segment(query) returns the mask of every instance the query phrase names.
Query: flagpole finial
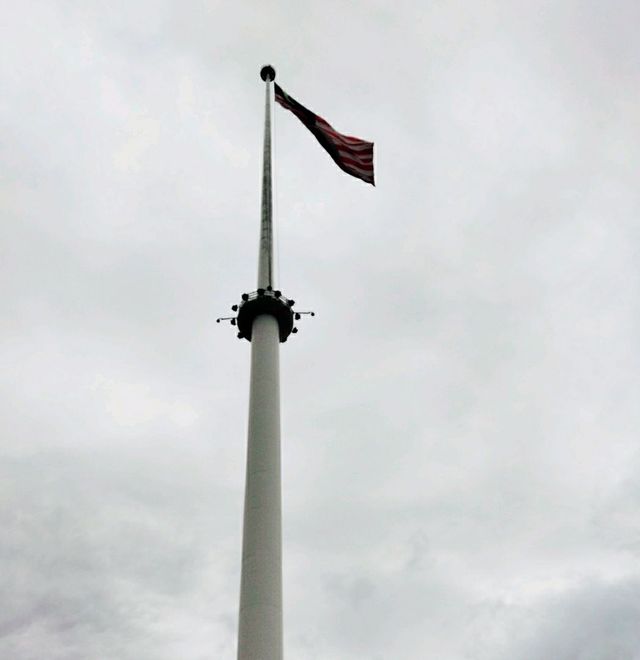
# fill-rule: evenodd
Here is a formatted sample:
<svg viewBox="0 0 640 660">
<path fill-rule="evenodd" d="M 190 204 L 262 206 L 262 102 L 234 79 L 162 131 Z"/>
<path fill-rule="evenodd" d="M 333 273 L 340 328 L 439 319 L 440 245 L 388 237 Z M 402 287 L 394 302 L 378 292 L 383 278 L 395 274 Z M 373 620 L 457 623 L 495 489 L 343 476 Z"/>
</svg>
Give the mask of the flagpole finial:
<svg viewBox="0 0 640 660">
<path fill-rule="evenodd" d="M 275 81 L 275 70 L 271 65 L 267 65 L 261 68 L 260 75 L 263 81 Z"/>
</svg>

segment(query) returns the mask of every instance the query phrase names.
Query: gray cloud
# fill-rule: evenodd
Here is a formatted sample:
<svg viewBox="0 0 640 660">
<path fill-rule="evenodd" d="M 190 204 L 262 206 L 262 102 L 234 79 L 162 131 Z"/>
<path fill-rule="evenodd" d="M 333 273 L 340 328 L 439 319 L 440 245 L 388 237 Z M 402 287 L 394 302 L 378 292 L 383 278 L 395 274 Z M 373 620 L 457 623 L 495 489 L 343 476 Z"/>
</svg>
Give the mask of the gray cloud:
<svg viewBox="0 0 640 660">
<path fill-rule="evenodd" d="M 637 580 L 630 580 L 612 584 L 587 584 L 561 595 L 549 597 L 525 613 L 521 613 L 519 624 L 529 621 L 519 629 L 513 631 L 516 642 L 511 642 L 508 651 L 501 657 L 528 660 L 552 656 L 561 659 L 577 658 L 584 660 L 607 658 L 638 658 L 640 654 L 640 639 L 636 625 L 640 600 Z"/>
<path fill-rule="evenodd" d="M 0 550 L 0 657 L 22 659 L 232 658 L 235 646 L 249 349 L 213 321 L 254 282 L 259 200 L 262 91 L 256 74 L 263 63 L 273 62 L 283 87 L 341 129 L 376 141 L 377 187 L 374 191 L 342 174 L 292 116 L 275 112 L 276 201 L 280 282 L 284 291 L 318 313 L 282 351 L 286 644 L 290 658 L 333 660 L 396 658 L 637 659 L 637 605 L 638 243 L 638 7 L 632 3 L 395 3 L 185 3 L 31 3 L 6 7 L 8 32 L 0 46 L 3 256 L 1 339 Z"/>
</svg>

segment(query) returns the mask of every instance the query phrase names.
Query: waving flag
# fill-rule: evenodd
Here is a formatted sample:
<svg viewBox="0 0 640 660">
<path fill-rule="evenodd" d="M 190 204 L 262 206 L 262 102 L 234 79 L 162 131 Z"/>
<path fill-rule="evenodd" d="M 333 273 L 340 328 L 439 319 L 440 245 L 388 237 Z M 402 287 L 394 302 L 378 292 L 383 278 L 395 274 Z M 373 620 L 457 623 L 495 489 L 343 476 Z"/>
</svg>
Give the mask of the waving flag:
<svg viewBox="0 0 640 660">
<path fill-rule="evenodd" d="M 374 185 L 373 150 L 373 143 L 355 137 L 344 135 L 338 132 L 325 120 L 303 106 L 285 92 L 278 84 L 274 83 L 275 91 L 275 100 L 283 107 L 294 113 L 312 133 L 340 168 L 349 174 Z"/>
</svg>

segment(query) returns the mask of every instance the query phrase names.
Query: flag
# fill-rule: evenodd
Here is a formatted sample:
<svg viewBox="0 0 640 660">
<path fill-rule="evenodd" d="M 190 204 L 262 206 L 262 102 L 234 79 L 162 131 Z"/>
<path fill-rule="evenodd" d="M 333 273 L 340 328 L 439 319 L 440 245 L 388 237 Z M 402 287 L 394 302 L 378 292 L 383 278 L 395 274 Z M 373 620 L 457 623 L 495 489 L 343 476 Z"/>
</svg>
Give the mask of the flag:
<svg viewBox="0 0 640 660">
<path fill-rule="evenodd" d="M 325 120 L 304 107 L 285 92 L 279 85 L 274 83 L 275 91 L 275 100 L 283 107 L 294 113 L 316 138 L 340 168 L 349 174 L 374 185 L 373 150 L 373 143 L 355 137 L 344 135 L 338 132 Z"/>
</svg>

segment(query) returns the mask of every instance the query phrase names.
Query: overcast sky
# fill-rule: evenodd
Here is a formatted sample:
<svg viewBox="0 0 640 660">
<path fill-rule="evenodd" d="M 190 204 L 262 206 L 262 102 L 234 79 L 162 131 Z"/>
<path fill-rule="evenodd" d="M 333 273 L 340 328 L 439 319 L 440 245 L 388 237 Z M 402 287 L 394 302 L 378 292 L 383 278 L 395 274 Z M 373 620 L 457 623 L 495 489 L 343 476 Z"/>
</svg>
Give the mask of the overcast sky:
<svg viewBox="0 0 640 660">
<path fill-rule="evenodd" d="M 315 314 L 282 349 L 285 636 L 286 657 L 293 660 L 632 660 L 640 659 L 640 258 L 640 54 L 638 1 L 548 0 L 285 2 L 4 0 L 0 63 L 0 197 L 2 241 L 0 520 L 0 657 L 10 660 L 230 660 L 235 658 L 250 345 L 214 321 L 255 284 L 259 218 L 263 87 L 259 67 L 271 62 L 284 89 L 340 130 L 376 142 L 376 189 L 344 174 L 292 114 L 275 107 L 275 186 L 280 288 Z"/>
</svg>

